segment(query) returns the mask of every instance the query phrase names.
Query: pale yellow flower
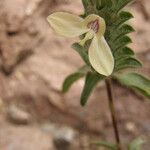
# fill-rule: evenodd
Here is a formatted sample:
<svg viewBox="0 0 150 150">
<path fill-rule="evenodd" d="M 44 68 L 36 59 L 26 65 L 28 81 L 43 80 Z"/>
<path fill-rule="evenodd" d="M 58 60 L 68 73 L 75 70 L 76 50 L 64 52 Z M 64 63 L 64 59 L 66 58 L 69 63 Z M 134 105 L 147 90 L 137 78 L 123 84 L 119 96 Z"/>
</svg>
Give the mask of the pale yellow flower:
<svg viewBox="0 0 150 150">
<path fill-rule="evenodd" d="M 92 67 L 99 73 L 103 75 L 108 76 L 112 74 L 114 67 L 114 58 L 111 52 L 110 48 L 107 43 L 104 37 L 104 35 L 106 27 L 104 19 L 98 16 L 99 15 L 92 14 L 88 16 L 84 19 L 80 17 L 69 13 L 63 12 L 57 12 L 48 16 L 48 21 L 54 30 L 59 34 L 66 37 L 76 37 L 86 33 L 85 38 L 78 43 L 83 46 L 84 46 L 85 42 L 88 40 L 92 39 L 92 41 L 88 51 L 89 60 L 91 64 Z"/>
</svg>

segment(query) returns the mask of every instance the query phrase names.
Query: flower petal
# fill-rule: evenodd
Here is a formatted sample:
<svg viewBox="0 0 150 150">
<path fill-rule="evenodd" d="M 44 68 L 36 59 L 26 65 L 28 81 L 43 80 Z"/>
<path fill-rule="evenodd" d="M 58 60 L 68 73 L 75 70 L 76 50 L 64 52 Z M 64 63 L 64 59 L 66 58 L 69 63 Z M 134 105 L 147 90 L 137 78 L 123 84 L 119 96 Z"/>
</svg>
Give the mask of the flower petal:
<svg viewBox="0 0 150 150">
<path fill-rule="evenodd" d="M 89 60 L 93 68 L 99 73 L 106 76 L 112 75 L 110 74 L 113 72 L 114 66 L 114 59 L 109 46 L 108 45 L 104 37 L 103 36 L 98 39 L 96 35 L 93 39 L 89 49 Z"/>
<path fill-rule="evenodd" d="M 52 14 L 51 14 L 47 19 L 50 24 L 57 33 L 66 37 L 75 37 L 81 35 L 85 33 L 89 30 L 84 24 L 84 19 L 81 18 L 76 15 L 70 14 L 71 13 L 61 12 L 57 12 Z"/>
</svg>

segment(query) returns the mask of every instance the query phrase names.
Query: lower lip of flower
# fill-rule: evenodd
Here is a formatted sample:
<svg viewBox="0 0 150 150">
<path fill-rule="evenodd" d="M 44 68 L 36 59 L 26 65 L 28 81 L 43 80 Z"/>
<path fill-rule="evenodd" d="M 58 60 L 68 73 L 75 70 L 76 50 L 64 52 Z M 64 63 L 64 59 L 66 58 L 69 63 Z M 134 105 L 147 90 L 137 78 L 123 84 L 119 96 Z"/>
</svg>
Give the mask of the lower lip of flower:
<svg viewBox="0 0 150 150">
<path fill-rule="evenodd" d="M 100 26 L 99 25 L 99 21 L 97 19 L 88 23 L 87 27 L 91 29 L 96 33 L 98 32 Z"/>
</svg>

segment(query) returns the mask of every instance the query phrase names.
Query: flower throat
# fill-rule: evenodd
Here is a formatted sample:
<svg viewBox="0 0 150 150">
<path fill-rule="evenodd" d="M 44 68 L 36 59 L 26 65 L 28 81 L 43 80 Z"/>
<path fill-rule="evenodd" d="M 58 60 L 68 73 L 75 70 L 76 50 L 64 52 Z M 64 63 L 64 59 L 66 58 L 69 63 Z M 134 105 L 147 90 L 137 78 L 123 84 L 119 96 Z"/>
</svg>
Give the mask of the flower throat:
<svg viewBox="0 0 150 150">
<path fill-rule="evenodd" d="M 91 29 L 96 33 L 98 32 L 99 28 L 99 22 L 96 18 L 96 20 L 92 21 L 89 23 L 88 23 L 87 27 Z"/>
</svg>

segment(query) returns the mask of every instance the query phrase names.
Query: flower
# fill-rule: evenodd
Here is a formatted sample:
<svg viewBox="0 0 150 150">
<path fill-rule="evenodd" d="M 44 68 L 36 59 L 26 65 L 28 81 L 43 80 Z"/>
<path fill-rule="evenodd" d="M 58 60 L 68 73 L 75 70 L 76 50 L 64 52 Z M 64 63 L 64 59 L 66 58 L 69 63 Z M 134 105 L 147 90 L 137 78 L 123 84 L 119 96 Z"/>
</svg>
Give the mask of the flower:
<svg viewBox="0 0 150 150">
<path fill-rule="evenodd" d="M 84 19 L 80 17 L 79 16 L 64 12 L 58 12 L 51 14 L 47 19 L 53 29 L 59 34 L 66 37 L 76 37 L 82 35 L 86 33 L 85 37 L 78 43 L 83 46 L 84 46 L 85 42 L 88 40 L 92 39 L 91 44 L 89 47 L 88 54 L 91 65 L 97 72 L 105 76 L 108 76 L 112 74 L 114 67 L 114 58 L 112 54 L 109 46 L 106 41 L 104 37 L 106 26 L 104 19 L 97 15 L 93 14 L 92 14 L 88 16 Z"/>
</svg>

